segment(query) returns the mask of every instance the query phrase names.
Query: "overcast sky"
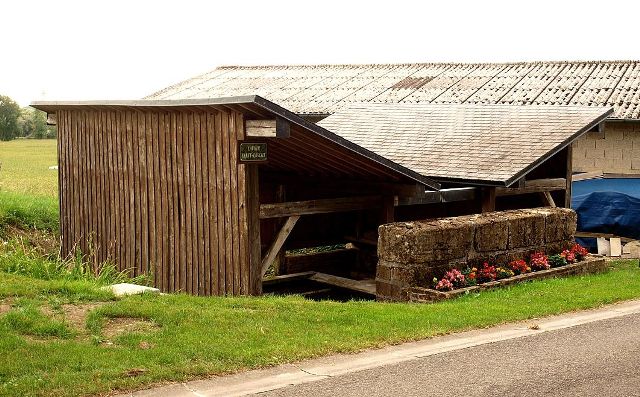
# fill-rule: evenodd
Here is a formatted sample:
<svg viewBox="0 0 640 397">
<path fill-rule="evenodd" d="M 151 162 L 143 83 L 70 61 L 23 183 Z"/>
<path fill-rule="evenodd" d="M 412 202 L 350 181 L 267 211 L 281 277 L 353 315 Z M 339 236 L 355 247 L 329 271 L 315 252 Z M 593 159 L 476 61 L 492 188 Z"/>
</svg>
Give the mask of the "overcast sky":
<svg viewBox="0 0 640 397">
<path fill-rule="evenodd" d="M 251 1 L 134 1 L 29 1 L 9 0 L 0 5 L 0 18 L 3 34 L 0 49 L 0 94 L 9 95 L 24 106 L 34 100 L 135 99 L 221 65 L 339 63 L 392 63 L 446 61 L 606 60 L 640 59 L 639 1 L 565 1 L 561 0 L 505 1 L 383 1 Z"/>
</svg>

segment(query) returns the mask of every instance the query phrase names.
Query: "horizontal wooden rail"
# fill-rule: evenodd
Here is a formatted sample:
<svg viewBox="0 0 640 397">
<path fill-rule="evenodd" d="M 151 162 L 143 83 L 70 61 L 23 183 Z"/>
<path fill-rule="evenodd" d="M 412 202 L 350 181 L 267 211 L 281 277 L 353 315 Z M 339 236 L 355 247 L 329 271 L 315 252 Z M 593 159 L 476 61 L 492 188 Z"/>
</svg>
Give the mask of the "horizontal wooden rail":
<svg viewBox="0 0 640 397">
<path fill-rule="evenodd" d="M 626 243 L 636 240 L 634 239 L 629 237 L 619 236 L 612 234 L 607 233 L 585 232 L 581 232 L 579 231 L 575 233 L 575 237 L 580 238 L 620 238 L 621 242 Z"/>
<path fill-rule="evenodd" d="M 567 180 L 564 178 L 551 178 L 547 179 L 526 180 L 523 187 L 508 188 L 500 187 L 496 189 L 496 196 L 502 196 L 517 195 L 531 193 L 547 192 L 551 191 L 564 190 L 567 188 Z"/>
<path fill-rule="evenodd" d="M 316 273 L 308 279 L 313 281 L 355 291 L 372 295 L 376 295 L 376 286 L 374 280 L 355 280 L 323 273 Z"/>
<path fill-rule="evenodd" d="M 369 209 L 382 208 L 383 201 L 381 196 L 362 196 L 360 197 L 353 197 L 330 199 L 326 199 L 302 201 L 265 204 L 260 204 L 260 219 L 274 218 L 325 213 L 343 212 Z"/>
</svg>

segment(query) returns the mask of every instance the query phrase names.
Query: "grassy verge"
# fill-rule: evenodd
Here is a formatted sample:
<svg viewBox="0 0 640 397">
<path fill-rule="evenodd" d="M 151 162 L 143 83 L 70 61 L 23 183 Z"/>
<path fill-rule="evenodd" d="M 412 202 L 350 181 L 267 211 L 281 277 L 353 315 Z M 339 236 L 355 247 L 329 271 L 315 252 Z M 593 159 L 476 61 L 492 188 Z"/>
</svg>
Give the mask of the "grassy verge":
<svg viewBox="0 0 640 397">
<path fill-rule="evenodd" d="M 594 307 L 622 300 L 640 297 L 640 272 L 636 261 L 613 262 L 611 271 L 603 274 L 537 281 L 430 305 L 386 304 L 371 302 L 314 302 L 295 297 L 231 298 L 209 298 L 180 295 L 147 295 L 114 300 L 93 281 L 61 279 L 44 280 L 0 272 L 0 297 L 4 297 L 5 313 L 0 318 L 0 395 L 30 395 L 67 396 L 100 393 L 115 389 L 131 389 L 167 380 L 184 380 L 196 377 L 271 365 L 339 352 L 349 352 L 496 324 Z M 77 305 L 95 303 L 79 325 L 56 314 L 55 308 L 66 307 L 73 302 Z M 130 325 L 118 328 L 118 324 L 128 321 Z M 7 300 L 12 307 L 7 311 Z"/>
<path fill-rule="evenodd" d="M 58 200 L 56 197 L 44 196 L 34 196 L 20 193 L 0 191 L 0 234 L 7 228 L 11 226 L 26 230 L 58 231 L 59 219 Z"/>
<path fill-rule="evenodd" d="M 57 165 L 57 140 L 17 139 L 9 142 L 0 142 L 0 191 L 11 191 L 24 194 L 53 197 L 57 197 L 57 171 L 48 168 Z"/>
</svg>

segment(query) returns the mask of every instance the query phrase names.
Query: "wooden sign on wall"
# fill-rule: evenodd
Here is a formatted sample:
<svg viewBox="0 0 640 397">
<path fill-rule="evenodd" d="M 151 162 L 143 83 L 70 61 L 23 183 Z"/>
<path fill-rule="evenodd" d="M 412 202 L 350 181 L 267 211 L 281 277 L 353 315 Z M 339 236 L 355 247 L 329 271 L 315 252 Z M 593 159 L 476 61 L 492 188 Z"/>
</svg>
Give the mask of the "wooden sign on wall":
<svg viewBox="0 0 640 397">
<path fill-rule="evenodd" d="M 238 158 L 239 162 L 243 163 L 247 163 L 264 162 L 268 160 L 268 147 L 267 143 L 253 142 L 241 142 L 239 145 L 239 154 Z"/>
</svg>

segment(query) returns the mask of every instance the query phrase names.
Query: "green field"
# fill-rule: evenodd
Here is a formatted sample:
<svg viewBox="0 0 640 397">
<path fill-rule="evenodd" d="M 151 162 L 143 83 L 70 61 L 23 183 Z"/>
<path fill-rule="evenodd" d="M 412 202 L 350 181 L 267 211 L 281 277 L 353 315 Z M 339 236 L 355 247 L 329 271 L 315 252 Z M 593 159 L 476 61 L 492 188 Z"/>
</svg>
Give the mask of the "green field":
<svg viewBox="0 0 640 397">
<path fill-rule="evenodd" d="M 48 168 L 57 165 L 56 140 L 17 139 L 9 142 L 0 141 L 0 192 L 8 191 L 32 195 L 57 197 L 57 171 Z"/>
<path fill-rule="evenodd" d="M 296 296 L 245 298 L 194 297 L 181 294 L 136 296 L 117 299 L 100 287 L 127 279 L 108 266 L 98 274 L 92 273 L 79 257 L 62 260 L 57 256 L 57 223 L 56 172 L 47 168 L 55 163 L 55 142 L 21 140 L 0 144 L 0 157 L 3 163 L 0 184 L 0 396 L 71 396 L 92 395 L 141 388 L 157 383 L 179 381 L 273 365 L 340 352 L 350 352 L 518 320 L 532 320 L 542 316 L 596 307 L 613 302 L 640 297 L 640 271 L 636 260 L 613 262 L 607 273 L 531 282 L 429 305 L 380 303 L 369 301 L 333 302 L 329 301 L 315 302 Z"/>
</svg>

